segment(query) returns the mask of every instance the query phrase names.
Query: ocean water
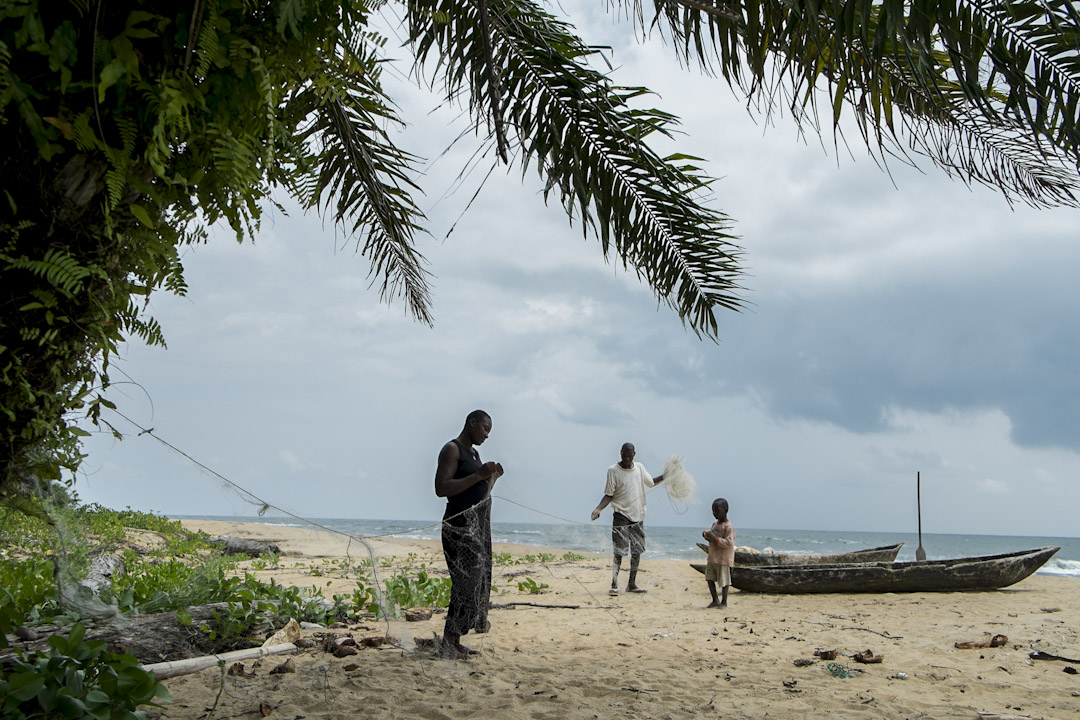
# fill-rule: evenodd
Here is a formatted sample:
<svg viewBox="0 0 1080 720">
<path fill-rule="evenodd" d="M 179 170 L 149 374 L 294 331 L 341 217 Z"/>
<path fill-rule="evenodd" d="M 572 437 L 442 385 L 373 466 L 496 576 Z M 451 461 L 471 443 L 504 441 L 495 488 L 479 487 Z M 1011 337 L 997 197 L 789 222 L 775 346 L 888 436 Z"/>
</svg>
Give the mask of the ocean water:
<svg viewBox="0 0 1080 720">
<path fill-rule="evenodd" d="M 901 561 L 914 561 L 919 537 L 913 533 L 752 529 L 736 527 L 737 544 L 765 551 L 814 554 L 837 553 L 904 542 L 897 559 Z M 923 534 L 921 543 L 929 560 L 1004 553 L 1046 546 L 1058 546 L 1062 549 L 1039 570 L 1039 574 L 1080 577 L 1080 538 L 943 534 Z M 606 523 L 603 518 L 593 524 L 493 523 L 492 541 L 572 551 L 610 553 L 610 518 Z M 440 538 L 440 522 L 429 520 L 312 519 L 319 527 L 356 536 L 436 539 Z M 695 543 L 701 541 L 702 528 L 652 526 L 646 523 L 647 547 L 645 557 L 676 559 L 701 560 L 705 556 Z M 196 519 L 236 521 L 306 527 L 312 526 L 294 518 L 270 517 L 175 516 Z"/>
</svg>

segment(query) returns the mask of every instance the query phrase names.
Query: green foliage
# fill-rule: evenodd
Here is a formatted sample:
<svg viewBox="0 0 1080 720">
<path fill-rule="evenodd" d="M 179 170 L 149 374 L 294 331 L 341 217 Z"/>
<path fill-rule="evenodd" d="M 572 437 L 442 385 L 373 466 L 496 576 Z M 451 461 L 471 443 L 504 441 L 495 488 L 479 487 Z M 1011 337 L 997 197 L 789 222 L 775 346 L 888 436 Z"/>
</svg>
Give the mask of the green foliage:
<svg viewBox="0 0 1080 720">
<path fill-rule="evenodd" d="M 367 613 L 376 615 L 380 612 L 379 597 L 375 589 L 359 579 L 350 595 L 335 595 L 334 600 L 336 606 L 348 608 L 352 614 Z"/>
<path fill-rule="evenodd" d="M 3 601 L 0 605 L 3 609 L 10 627 L 50 621 L 61 612 L 58 604 L 57 589 L 53 573 L 53 562 L 50 556 L 35 555 L 19 560 L 6 558 L 0 560 L 0 597 Z"/>
<path fill-rule="evenodd" d="M 272 553 L 265 553 L 254 559 L 250 562 L 250 568 L 257 571 L 279 567 L 279 559 L 277 555 Z"/>
<path fill-rule="evenodd" d="M 386 597 L 389 613 L 396 613 L 397 609 L 407 609 L 413 607 L 448 607 L 451 587 L 451 578 L 437 578 L 429 575 L 425 569 L 421 569 L 414 579 L 404 572 L 397 574 L 385 581 Z"/>
<path fill-rule="evenodd" d="M 572 551 L 567 551 L 569 552 L 564 553 L 561 559 L 564 561 L 569 562 L 579 561 L 587 559 L 586 556 L 580 554 Z"/>
<path fill-rule="evenodd" d="M 116 605 L 123 612 L 162 612 L 191 606 L 225 601 L 231 597 L 240 584 L 240 579 L 225 574 L 235 566 L 233 559 L 217 557 L 209 558 L 193 564 L 174 558 L 163 560 L 142 560 L 129 550 L 123 556 L 126 572 L 101 591 L 101 599 Z"/>
<path fill-rule="evenodd" d="M 109 364 L 120 343 L 132 335 L 154 345 L 165 342 L 158 323 L 144 314 L 148 296 L 157 289 L 185 293 L 179 249 L 207 238 L 206 226 L 224 220 L 241 239 L 253 236 L 274 187 L 293 193 L 305 207 L 325 209 L 366 241 L 365 251 L 384 282 L 384 294 L 403 296 L 416 316 L 428 322 L 426 280 L 411 241 L 421 215 L 410 199 L 406 175 L 412 159 L 389 142 L 384 127 L 395 119 L 380 86 L 371 33 L 364 33 L 368 9 L 362 2 L 249 2 L 236 0 L 161 7 L 135 0 L 120 0 L 104 12 L 91 4 L 11 0 L 0 5 L 0 120 L 5 136 L 0 172 L 0 415 L 0 495 L 15 492 L 23 483 L 72 477 L 80 462 L 78 414 L 99 422 L 103 409 L 114 407 L 101 393 L 109 387 Z"/>
<path fill-rule="evenodd" d="M 519 592 L 533 594 L 538 594 L 549 587 L 546 583 L 537 583 L 532 577 L 526 577 L 523 579 L 515 582 Z"/>
<path fill-rule="evenodd" d="M 120 655 L 107 652 L 102 641 L 84 641 L 84 627 L 76 624 L 67 638 L 55 635 L 49 638 L 50 649 L 47 654 L 25 658 L 17 656 L 9 669 L 0 670 L 0 708 L 4 717 L 10 720 L 29 720 L 33 718 L 48 718 L 108 720 L 144 720 L 147 712 L 137 709 L 144 704 L 156 705 L 156 700 L 171 700 L 167 690 L 129 654 Z"/>
<path fill-rule="evenodd" d="M 98 505 L 78 505 L 59 489 L 60 501 L 48 503 L 56 522 L 25 514 L 16 509 L 0 505 L 0 595 L 5 597 L 2 620 L 12 627 L 79 618 L 60 603 L 56 582 L 57 571 L 67 582 L 76 583 L 86 567 L 90 552 L 115 552 L 127 543 L 126 528 L 144 529 L 160 534 L 164 545 L 140 556 L 129 547 L 120 553 L 127 571 L 101 592 L 101 600 L 115 604 L 121 612 L 156 612 L 226 600 L 241 581 L 226 575 L 236 566 L 233 559 L 207 555 L 212 546 L 204 534 L 187 533 L 177 521 L 127 509 L 118 512 Z"/>
</svg>

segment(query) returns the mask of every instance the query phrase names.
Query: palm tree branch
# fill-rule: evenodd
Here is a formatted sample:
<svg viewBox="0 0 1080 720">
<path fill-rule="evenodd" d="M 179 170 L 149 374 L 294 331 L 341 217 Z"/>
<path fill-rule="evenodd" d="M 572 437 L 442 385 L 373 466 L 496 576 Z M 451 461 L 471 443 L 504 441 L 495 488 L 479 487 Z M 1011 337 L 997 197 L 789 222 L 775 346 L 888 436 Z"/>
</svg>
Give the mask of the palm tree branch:
<svg viewBox="0 0 1080 720">
<path fill-rule="evenodd" d="M 424 259 L 414 246 L 415 233 L 422 232 L 423 215 L 410 195 L 419 189 L 409 175 L 417 158 L 395 146 L 383 126 L 400 122 L 378 80 L 378 66 L 372 55 L 361 58 L 349 53 L 336 68 L 327 67 L 316 81 L 299 92 L 294 101 L 309 118 L 300 136 L 304 142 L 314 142 L 318 148 L 314 163 L 319 169 L 317 181 L 300 195 L 304 207 L 319 207 L 357 238 L 357 250 L 371 262 L 372 283 L 381 280 L 380 295 L 383 300 L 401 296 L 416 319 L 431 325 L 430 298 Z"/>
<path fill-rule="evenodd" d="M 785 91 L 804 100 L 789 107 L 801 123 L 814 108 L 814 88 L 827 82 L 833 106 L 833 125 L 837 128 L 844 103 L 855 110 L 865 139 L 901 148 L 892 123 L 894 104 L 909 132 L 908 145 L 946 170 L 1000 189 L 1008 199 L 1013 193 L 1032 205 L 1077 204 L 1078 174 L 1068 167 L 1075 148 L 1059 129 L 1058 137 L 1003 111 L 1002 97 L 993 90 L 993 73 L 982 82 L 976 72 L 988 64 L 977 42 L 959 31 L 974 28 L 976 39 L 990 33 L 968 14 L 955 23 L 948 14 L 940 21 L 947 30 L 947 43 L 935 33 L 936 24 L 927 22 L 903 0 L 850 0 L 822 5 L 797 0 L 781 3 L 776 0 L 655 0 L 656 20 L 676 41 L 679 55 L 686 62 L 693 56 L 710 73 L 715 59 L 728 83 L 740 86 L 750 99 L 762 92 L 772 94 Z M 1054 109 L 1062 128 L 1069 129 L 1076 112 L 1075 97 Z M 770 74 L 787 82 L 768 83 Z M 627 0 L 639 8 L 641 0 Z"/>
<path fill-rule="evenodd" d="M 582 62 L 596 52 L 586 46 L 566 26 L 526 0 L 489 1 L 492 49 L 507 97 L 515 99 L 505 107 L 507 125 L 515 129 L 524 172 L 533 160 L 546 183 L 545 195 L 557 185 L 563 206 L 571 217 L 580 212 L 586 234 L 591 226 L 599 236 L 606 258 L 612 247 L 625 266 L 633 267 L 696 333 L 716 337 L 715 308 L 741 309 L 743 302 L 736 296 L 739 249 L 732 242 L 727 217 L 700 204 L 699 197 L 712 180 L 691 163 L 697 159 L 679 155 L 662 158 L 645 142 L 654 133 L 670 136 L 675 117 L 661 111 L 630 108 L 629 103 L 648 92 L 642 88 L 620 88 Z M 475 8 L 449 0 L 434 0 L 429 4 L 411 5 L 411 31 L 420 64 L 437 47 L 448 98 L 467 85 L 474 99 L 486 90 L 483 55 Z"/>
</svg>

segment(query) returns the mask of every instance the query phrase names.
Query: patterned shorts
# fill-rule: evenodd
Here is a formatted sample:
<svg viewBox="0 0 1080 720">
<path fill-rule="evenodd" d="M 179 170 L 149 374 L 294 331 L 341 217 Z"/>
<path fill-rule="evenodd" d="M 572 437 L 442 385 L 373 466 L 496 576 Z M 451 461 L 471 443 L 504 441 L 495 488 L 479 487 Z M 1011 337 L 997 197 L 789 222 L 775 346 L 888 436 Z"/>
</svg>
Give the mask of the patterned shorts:
<svg viewBox="0 0 1080 720">
<path fill-rule="evenodd" d="M 624 524 L 619 522 L 620 518 L 625 518 L 625 516 L 615 516 L 612 527 L 612 541 L 615 555 L 621 556 L 628 555 L 641 555 L 645 550 L 645 535 L 643 522 L 628 522 Z"/>
</svg>

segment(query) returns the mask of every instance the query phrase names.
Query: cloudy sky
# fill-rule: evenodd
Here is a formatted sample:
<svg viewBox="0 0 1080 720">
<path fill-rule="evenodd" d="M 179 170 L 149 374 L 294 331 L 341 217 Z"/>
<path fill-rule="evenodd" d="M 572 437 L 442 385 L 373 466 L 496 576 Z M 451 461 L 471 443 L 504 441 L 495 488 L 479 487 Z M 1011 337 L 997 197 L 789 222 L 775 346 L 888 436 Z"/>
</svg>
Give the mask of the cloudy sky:
<svg viewBox="0 0 1080 720">
<path fill-rule="evenodd" d="M 410 125 L 401 142 L 428 159 L 421 202 L 432 232 L 418 241 L 433 274 L 435 328 L 411 321 L 401 302 L 386 306 L 368 286 L 369 263 L 335 230 L 315 216 L 270 214 L 254 244 L 237 245 L 227 234 L 185 253 L 188 297 L 155 296 L 150 306 L 167 334 L 168 350 L 130 344 L 114 364 L 111 397 L 124 415 L 259 498 L 302 516 L 435 520 L 443 509 L 431 485 L 439 446 L 458 433 L 467 412 L 480 406 L 492 413 L 495 429 L 480 454 L 501 461 L 508 472 L 496 487 L 495 521 L 587 521 L 622 442 L 633 441 L 646 468 L 658 474 L 668 456 L 679 454 L 697 482 L 696 501 L 679 513 L 660 491 L 651 495 L 649 524 L 707 525 L 711 498 L 727 496 L 737 528 L 915 531 L 915 473 L 921 473 L 924 532 L 1078 536 L 1080 499 L 1080 329 L 1073 313 L 1079 304 L 1080 211 L 1010 208 L 1000 194 L 894 164 L 887 175 L 858 147 L 836 152 L 830 137 L 802 139 L 785 117 L 768 127 L 719 81 L 681 70 L 661 42 L 636 43 L 630 26 L 595 12 L 576 15 L 587 42 L 610 45 L 618 82 L 654 88 L 654 104 L 681 116 L 685 135 L 672 147 L 706 158 L 708 173 L 718 178 L 711 204 L 734 218 L 745 256 L 747 312 L 720 314 L 720 342 L 700 341 L 632 275 L 604 262 L 598 242 L 584 237 L 557 206 L 545 207 L 536 178 L 498 167 L 471 209 L 465 209 L 492 157 L 459 183 L 456 179 L 477 146 L 468 139 L 441 154 L 464 127 L 460 110 L 440 108 L 437 98 L 404 85 L 398 97 Z M 256 510 L 206 472 L 116 415 L 109 416 L 127 438 L 93 437 L 76 488 L 83 500 L 170 514 L 253 515 Z"/>
</svg>

